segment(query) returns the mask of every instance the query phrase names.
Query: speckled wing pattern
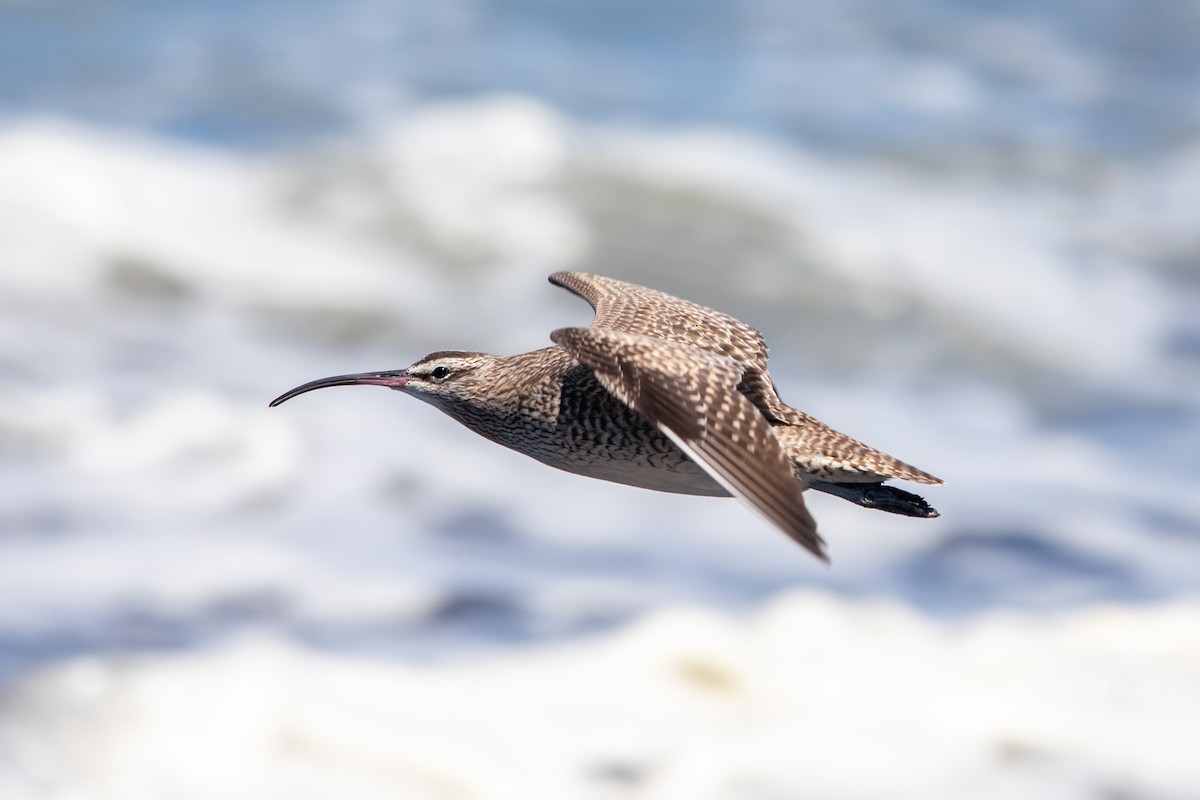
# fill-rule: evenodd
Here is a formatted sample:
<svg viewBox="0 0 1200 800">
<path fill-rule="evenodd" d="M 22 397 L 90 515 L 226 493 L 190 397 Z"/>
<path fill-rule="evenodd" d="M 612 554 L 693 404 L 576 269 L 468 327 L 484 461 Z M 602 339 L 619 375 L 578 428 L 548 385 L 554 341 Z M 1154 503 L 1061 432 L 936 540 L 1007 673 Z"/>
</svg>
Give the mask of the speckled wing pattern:
<svg viewBox="0 0 1200 800">
<path fill-rule="evenodd" d="M 776 426 L 774 430 L 785 451 L 807 478 L 837 482 L 871 482 L 896 478 L 929 485 L 942 484 L 942 480 L 909 464 L 858 441 L 810 417 L 785 406 L 781 416 L 785 424 Z M 803 420 L 796 419 L 788 412 L 793 412 Z"/>
<path fill-rule="evenodd" d="M 762 413 L 773 419 L 773 413 L 781 404 L 771 384 L 768 373 L 768 347 L 763 336 L 757 329 L 728 315 L 660 291 L 602 276 L 576 272 L 558 272 L 549 277 L 550 283 L 563 287 L 585 299 L 596 312 L 592 325 L 696 347 L 702 350 L 731 358 L 743 366 L 742 388 Z"/>
<path fill-rule="evenodd" d="M 740 388 L 769 423 L 776 425 L 783 446 L 802 476 L 829 481 L 874 481 L 897 478 L 925 484 L 939 484 L 943 481 L 917 468 L 858 441 L 781 402 L 768 375 L 768 347 L 759 330 L 721 312 L 652 289 L 606 277 L 576 272 L 557 272 L 548 280 L 586 299 L 596 312 L 592 325 L 695 347 L 707 352 L 732 358 L 744 368 Z"/>
<path fill-rule="evenodd" d="M 738 497 L 820 559 L 827 561 L 822 538 L 816 533 L 816 523 L 806 508 L 801 485 L 796 481 L 789 462 L 768 421 L 749 398 L 737 390 L 747 367 L 731 356 L 689 343 L 680 343 L 679 338 L 665 339 L 608 328 L 595 323 L 589 328 L 564 328 L 553 332 L 550 338 L 592 371 L 603 386 L 617 398 L 647 418 L 730 493 Z"/>
<path fill-rule="evenodd" d="M 656 290 L 606 277 L 578 272 L 559 272 L 548 277 L 551 283 L 567 289 L 585 299 L 596 310 L 593 325 L 610 329 L 693 346 L 709 352 L 727 356 L 748 367 L 765 372 L 767 368 L 767 345 L 761 333 L 754 328 L 728 315 Z"/>
</svg>

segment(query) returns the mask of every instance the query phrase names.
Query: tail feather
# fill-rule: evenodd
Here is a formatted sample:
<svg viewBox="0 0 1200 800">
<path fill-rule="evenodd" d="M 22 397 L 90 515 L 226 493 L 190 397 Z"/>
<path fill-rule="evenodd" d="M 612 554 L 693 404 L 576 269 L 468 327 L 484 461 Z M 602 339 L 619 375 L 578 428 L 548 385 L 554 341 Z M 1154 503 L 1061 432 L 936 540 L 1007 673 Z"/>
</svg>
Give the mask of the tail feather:
<svg viewBox="0 0 1200 800">
<path fill-rule="evenodd" d="M 802 470 L 836 482 L 843 474 L 849 482 L 863 477 L 885 479 L 894 478 L 927 485 L 939 485 L 944 482 L 935 476 L 852 438 L 794 409 L 784 406 L 784 418 L 773 429 L 792 461 L 804 465 Z"/>
<path fill-rule="evenodd" d="M 837 483 L 821 481 L 815 481 L 810 484 L 810 488 L 840 497 L 862 506 L 901 515 L 925 518 L 939 517 L 939 512 L 920 496 L 883 483 Z"/>
</svg>

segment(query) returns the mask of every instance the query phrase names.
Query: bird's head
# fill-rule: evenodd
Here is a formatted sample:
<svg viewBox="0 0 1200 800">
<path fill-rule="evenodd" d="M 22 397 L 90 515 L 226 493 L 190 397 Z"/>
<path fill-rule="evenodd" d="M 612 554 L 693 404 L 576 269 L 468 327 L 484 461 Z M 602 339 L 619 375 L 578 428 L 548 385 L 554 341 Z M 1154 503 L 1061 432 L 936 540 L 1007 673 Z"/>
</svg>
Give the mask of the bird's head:
<svg viewBox="0 0 1200 800">
<path fill-rule="evenodd" d="M 320 388 L 348 385 L 377 385 L 401 391 L 444 409 L 449 405 L 470 397 L 477 389 L 481 391 L 488 385 L 489 368 L 498 361 L 497 357 L 482 353 L 458 351 L 437 351 L 420 359 L 406 369 L 343 375 L 319 379 L 299 386 L 274 399 L 269 405 L 273 407 L 301 394 Z"/>
</svg>

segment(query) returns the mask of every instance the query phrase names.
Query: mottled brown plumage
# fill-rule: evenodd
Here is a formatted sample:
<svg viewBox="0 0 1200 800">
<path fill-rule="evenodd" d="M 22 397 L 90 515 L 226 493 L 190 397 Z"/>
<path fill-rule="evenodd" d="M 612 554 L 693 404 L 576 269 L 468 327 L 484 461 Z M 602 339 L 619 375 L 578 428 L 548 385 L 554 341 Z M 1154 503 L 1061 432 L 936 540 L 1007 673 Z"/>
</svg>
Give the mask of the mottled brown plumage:
<svg viewBox="0 0 1200 800">
<path fill-rule="evenodd" d="M 589 328 L 563 328 L 551 334 L 556 346 L 508 357 L 461 351 L 434 352 L 405 370 L 338 376 L 301 385 L 271 402 L 273 406 L 304 392 L 333 385 L 374 384 L 402 390 L 434 405 L 475 432 L 554 467 L 596 478 L 675 493 L 737 496 L 815 555 L 825 560 L 824 544 L 805 505 L 803 491 L 811 487 L 865 506 L 913 516 L 937 516 L 922 498 L 881 483 L 893 477 L 931 485 L 941 480 L 859 442 L 782 403 L 767 372 L 767 346 L 759 331 L 729 316 L 652 289 L 585 273 L 559 272 L 549 280 L 583 297 L 595 308 L 595 319 Z"/>
</svg>

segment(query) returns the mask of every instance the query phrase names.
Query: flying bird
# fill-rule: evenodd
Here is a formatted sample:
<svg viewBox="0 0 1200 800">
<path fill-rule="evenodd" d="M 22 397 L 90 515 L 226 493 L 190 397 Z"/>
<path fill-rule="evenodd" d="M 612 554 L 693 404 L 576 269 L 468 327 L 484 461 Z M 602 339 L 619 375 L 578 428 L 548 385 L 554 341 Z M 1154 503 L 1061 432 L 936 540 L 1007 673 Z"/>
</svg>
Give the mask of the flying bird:
<svg viewBox="0 0 1200 800">
<path fill-rule="evenodd" d="M 314 389 L 345 385 L 376 385 L 398 390 L 431 404 L 483 437 L 564 471 L 659 491 L 696 495 L 737 497 L 821 560 L 828 562 L 824 542 L 805 503 L 804 491 L 812 489 L 837 496 L 862 506 L 914 517 L 936 517 L 939 513 L 920 496 L 883 483 L 894 478 L 934 486 L 942 480 L 835 430 L 781 401 L 768 374 L 766 341 L 758 330 L 728 315 L 652 289 L 606 277 L 578 272 L 557 272 L 549 280 L 585 299 L 596 312 L 591 326 L 556 329 L 550 336 L 554 346 L 511 356 L 452 350 L 432 352 L 405 369 L 325 377 L 299 386 L 271 401 L 272 407 Z"/>
</svg>

